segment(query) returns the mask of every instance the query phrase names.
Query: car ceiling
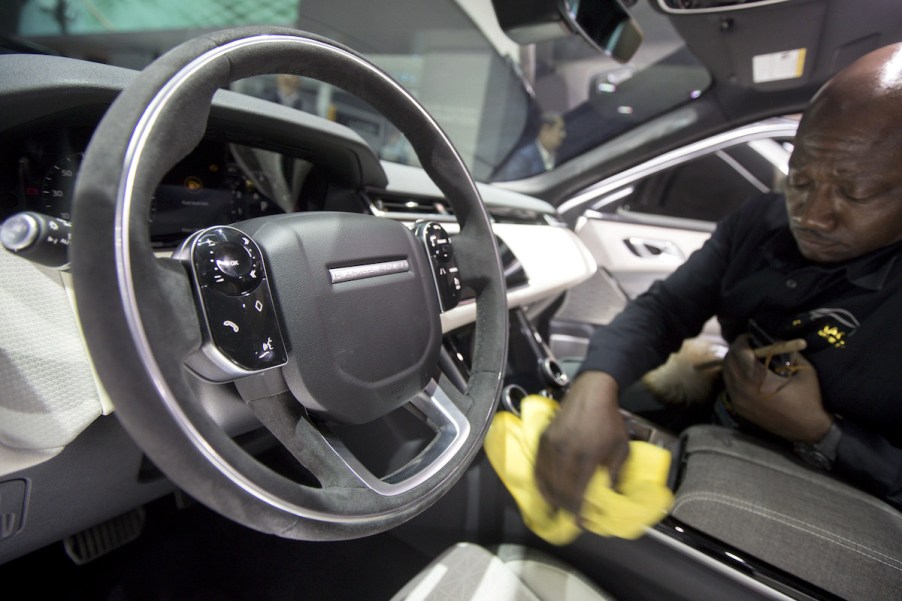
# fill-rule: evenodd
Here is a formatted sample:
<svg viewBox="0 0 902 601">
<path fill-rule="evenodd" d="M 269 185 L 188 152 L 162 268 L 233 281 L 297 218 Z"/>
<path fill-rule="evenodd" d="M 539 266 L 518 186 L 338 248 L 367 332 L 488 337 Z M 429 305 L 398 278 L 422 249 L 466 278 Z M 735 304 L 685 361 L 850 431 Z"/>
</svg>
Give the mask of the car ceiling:
<svg viewBox="0 0 902 601">
<path fill-rule="evenodd" d="M 645 124 L 651 128 L 667 128 L 669 123 L 685 118 L 679 113 L 689 111 L 691 125 L 675 128 L 663 134 L 642 138 L 637 128 L 607 142 L 572 166 L 567 163 L 551 172 L 516 182 L 503 182 L 501 186 L 543 199 L 557 206 L 575 194 L 603 179 L 658 155 L 732 128 L 773 117 L 799 113 L 818 89 L 836 72 L 871 50 L 902 40 L 902 6 L 898 0 L 869 0 L 864 9 L 861 0 L 790 0 L 775 4 L 744 4 L 753 0 L 739 0 L 740 8 L 715 12 L 690 12 L 666 15 L 694 55 L 711 71 L 712 82 L 707 91 L 691 104 L 672 111 L 673 115 Z M 755 56 L 788 51 L 805 48 L 805 64 L 801 77 L 756 84 L 752 77 L 752 63 Z M 623 3 L 637 11 L 644 1 L 662 13 L 657 0 L 639 0 Z M 701 7 L 724 4 L 726 0 L 692 0 L 692 4 Z"/>
<path fill-rule="evenodd" d="M 873 0 L 863 4 L 860 0 L 791 0 L 787 2 L 713 13 L 690 13 L 670 16 L 673 24 L 695 55 L 708 66 L 715 82 L 712 91 L 729 120 L 746 120 L 800 109 L 817 89 L 833 74 L 867 52 L 902 39 L 902 7 L 897 0 Z M 805 67 L 801 77 L 756 84 L 752 75 L 752 57 L 801 48 L 805 49 Z M 697 6 L 711 3 L 696 1 Z"/>
</svg>

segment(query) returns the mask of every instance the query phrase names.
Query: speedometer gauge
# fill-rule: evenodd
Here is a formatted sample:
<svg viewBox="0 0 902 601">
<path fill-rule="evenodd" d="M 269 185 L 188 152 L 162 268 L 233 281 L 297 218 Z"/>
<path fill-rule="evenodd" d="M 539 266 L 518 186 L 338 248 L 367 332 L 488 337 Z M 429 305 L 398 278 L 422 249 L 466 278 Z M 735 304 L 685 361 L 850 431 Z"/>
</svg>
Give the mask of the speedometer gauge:
<svg viewBox="0 0 902 601">
<path fill-rule="evenodd" d="M 65 156 L 53 164 L 45 173 L 41 186 L 41 211 L 48 215 L 66 220 L 71 220 L 71 206 L 76 176 L 83 156 L 82 152 Z"/>
</svg>

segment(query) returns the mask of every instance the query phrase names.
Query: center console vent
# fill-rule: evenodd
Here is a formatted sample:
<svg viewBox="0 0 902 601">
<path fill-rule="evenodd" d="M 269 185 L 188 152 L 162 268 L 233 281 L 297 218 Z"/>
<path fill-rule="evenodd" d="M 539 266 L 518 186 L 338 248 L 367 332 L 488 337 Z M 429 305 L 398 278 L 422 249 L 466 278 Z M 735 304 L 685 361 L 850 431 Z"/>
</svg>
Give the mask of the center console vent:
<svg viewBox="0 0 902 601">
<path fill-rule="evenodd" d="M 452 221 L 454 217 L 454 210 L 444 199 L 440 198 L 380 192 L 369 192 L 366 198 L 374 214 L 399 219 L 428 219 L 438 221 Z M 495 206 L 487 207 L 492 222 L 499 223 L 538 225 L 548 225 L 566 227 L 564 222 L 555 212 L 546 212 L 510 206 Z"/>
<path fill-rule="evenodd" d="M 497 223 L 504 223 L 534 225 L 551 225 L 555 226 L 566 227 L 566 225 L 560 217 L 555 213 L 549 213 L 528 209 L 512 207 L 490 207 L 489 212 L 493 220 Z"/>
<path fill-rule="evenodd" d="M 442 199 L 404 195 L 396 195 L 384 193 L 368 195 L 374 213 L 378 215 L 405 219 L 412 218 L 425 218 L 438 221 L 445 221 L 452 220 L 454 213 L 449 204 Z"/>
</svg>

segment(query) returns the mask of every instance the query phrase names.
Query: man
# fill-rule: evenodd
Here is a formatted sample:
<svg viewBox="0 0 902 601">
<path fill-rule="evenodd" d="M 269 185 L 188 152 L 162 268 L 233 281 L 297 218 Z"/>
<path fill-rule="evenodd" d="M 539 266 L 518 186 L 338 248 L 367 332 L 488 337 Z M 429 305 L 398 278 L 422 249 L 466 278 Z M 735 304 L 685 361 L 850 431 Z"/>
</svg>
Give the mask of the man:
<svg viewBox="0 0 902 601">
<path fill-rule="evenodd" d="M 563 118 L 556 113 L 547 112 L 542 114 L 540 129 L 535 141 L 515 151 L 497 174 L 495 179 L 501 181 L 513 180 L 538 174 L 552 169 L 555 165 L 555 153 L 566 137 L 566 130 Z"/>
<path fill-rule="evenodd" d="M 315 98 L 302 88 L 302 79 L 299 75 L 281 73 L 283 74 L 277 74 L 275 79 L 276 87 L 271 93 L 264 97 L 264 99 L 307 112 L 316 113 Z"/>
<path fill-rule="evenodd" d="M 558 415 L 542 437 L 535 472 L 541 490 L 550 503 L 577 512 L 587 482 L 598 464 L 616 473 L 628 454 L 627 435 L 618 408 L 618 393 L 660 363 L 686 339 L 696 336 L 709 316 L 717 315 L 730 350 L 724 361 L 724 382 L 733 415 L 801 448 L 820 451 L 823 467 L 902 508 L 902 321 L 898 315 L 902 297 L 902 43 L 871 52 L 836 75 L 814 97 L 803 115 L 791 158 L 785 199 L 775 193 L 747 203 L 739 212 L 720 223 L 712 238 L 678 270 L 631 303 L 610 325 L 595 332 L 588 353 Z M 804 338 L 809 348 L 791 357 L 797 371 L 791 377 L 778 376 L 753 355 L 748 332 L 754 325 L 776 339 Z"/>
</svg>

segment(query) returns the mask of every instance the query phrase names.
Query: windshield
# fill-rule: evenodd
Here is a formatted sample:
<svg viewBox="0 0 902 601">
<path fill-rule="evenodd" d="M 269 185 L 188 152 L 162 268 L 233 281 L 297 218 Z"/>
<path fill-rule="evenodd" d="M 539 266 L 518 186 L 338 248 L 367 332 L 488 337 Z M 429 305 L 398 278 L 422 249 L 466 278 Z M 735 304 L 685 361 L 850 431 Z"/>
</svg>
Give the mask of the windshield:
<svg viewBox="0 0 902 601">
<path fill-rule="evenodd" d="M 519 180 L 557 167 L 654 116 L 699 96 L 710 82 L 707 72 L 687 50 L 667 19 L 644 2 L 630 8 L 646 39 L 629 64 L 621 65 L 575 38 L 519 47 L 500 31 L 489 0 L 394 0 L 384 4 L 369 0 L 150 0 L 29 0 L 5 3 L 0 10 L 5 46 L 28 51 L 41 51 L 139 69 L 175 45 L 206 30 L 256 23 L 290 26 L 329 37 L 360 51 L 400 82 L 431 112 L 457 147 L 477 181 Z M 374 110 L 348 94 L 311 79 L 273 75 L 235 82 L 233 89 L 304 110 L 353 128 L 384 159 L 417 166 L 417 157 L 400 133 Z"/>
</svg>

